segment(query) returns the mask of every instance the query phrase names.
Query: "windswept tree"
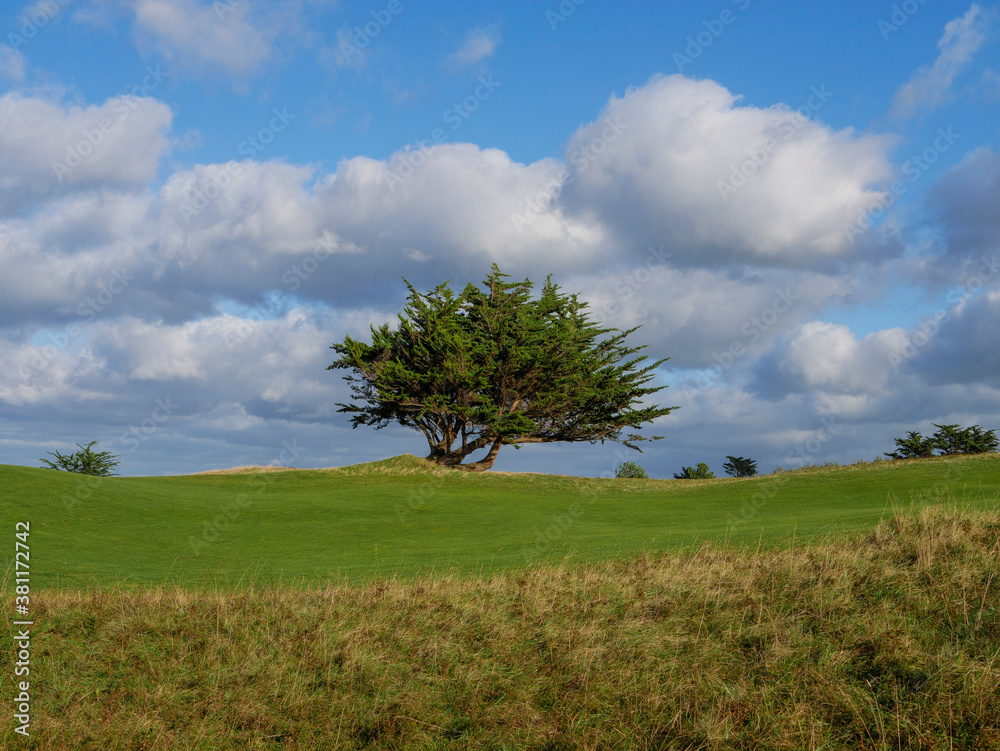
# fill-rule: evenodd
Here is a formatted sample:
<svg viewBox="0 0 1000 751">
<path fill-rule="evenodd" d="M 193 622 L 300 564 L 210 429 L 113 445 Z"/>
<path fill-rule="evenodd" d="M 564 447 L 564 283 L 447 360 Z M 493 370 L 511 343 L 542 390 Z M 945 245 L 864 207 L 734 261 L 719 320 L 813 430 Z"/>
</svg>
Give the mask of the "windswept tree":
<svg viewBox="0 0 1000 751">
<path fill-rule="evenodd" d="M 729 461 L 723 464 L 723 470 L 730 476 L 740 478 L 756 476 L 758 474 L 756 461 L 748 458 L 730 456 L 726 456 Z"/>
<path fill-rule="evenodd" d="M 637 442 L 662 438 L 633 432 L 676 408 L 647 404 L 647 397 L 667 387 L 648 386 L 666 358 L 644 365 L 643 346 L 628 346 L 625 339 L 639 327 L 626 330 L 602 328 L 588 318 L 585 302 L 564 293 L 548 277 L 537 300 L 532 297 L 532 281 L 508 282 L 495 263 L 481 290 L 471 283 L 457 296 L 446 282 L 422 295 L 405 279 L 409 295 L 396 327 L 371 327 L 371 343 L 349 337 L 330 346 L 339 356 L 327 369 L 346 369 L 353 372 L 344 378 L 351 384 L 353 404 L 338 404 L 340 412 L 352 414 L 352 427 L 371 426 L 380 429 L 394 422 L 423 432 L 431 450 L 427 458 L 443 465 L 472 470 L 489 470 L 502 446 L 549 442 L 617 442 L 639 451 Z M 484 458 L 463 465 L 469 455 L 486 448 Z"/>
<path fill-rule="evenodd" d="M 934 452 L 938 445 L 936 439 L 932 437 L 925 437 L 917 431 L 909 431 L 906 437 L 894 439 L 896 446 L 896 452 L 884 454 L 892 459 L 910 458 L 924 458 L 934 456 Z"/>
<path fill-rule="evenodd" d="M 998 441 L 995 430 L 986 431 L 980 425 L 974 425 L 968 428 L 962 428 L 956 424 L 941 425 L 933 424 L 939 430 L 934 434 L 935 447 L 944 455 L 989 453 L 998 451 Z"/>
<path fill-rule="evenodd" d="M 55 461 L 43 458 L 39 461 L 54 470 L 97 476 L 108 477 L 115 475 L 114 470 L 120 462 L 117 456 L 107 451 L 95 452 L 92 447 L 99 442 L 93 440 L 84 446 L 77 443 L 79 451 L 72 454 L 64 455 L 59 452 L 47 452 L 55 457 Z"/>
</svg>

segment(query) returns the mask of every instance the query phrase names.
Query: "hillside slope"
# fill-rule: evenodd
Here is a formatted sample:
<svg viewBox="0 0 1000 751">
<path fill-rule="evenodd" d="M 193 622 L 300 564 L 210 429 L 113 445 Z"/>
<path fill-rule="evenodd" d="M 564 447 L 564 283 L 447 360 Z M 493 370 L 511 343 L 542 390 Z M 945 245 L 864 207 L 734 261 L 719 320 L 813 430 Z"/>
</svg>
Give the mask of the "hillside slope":
<svg viewBox="0 0 1000 751">
<path fill-rule="evenodd" d="M 1000 495 L 1000 454 L 806 470 L 746 480 L 678 481 L 656 480 L 601 480 L 537 474 L 469 473 L 442 470 L 410 455 L 342 469 L 228 473 L 146 478 L 90 478 L 43 469 L 0 465 L 0 513 L 7 522 L 28 521 L 31 525 L 33 586 L 91 587 L 121 583 L 214 586 L 244 581 L 300 583 L 346 578 L 353 581 L 436 572 L 483 573 L 555 561 L 596 561 L 714 540 L 749 545 L 784 543 L 790 534 L 802 541 L 825 533 L 870 527 L 897 508 L 943 503 L 994 508 Z"/>
</svg>

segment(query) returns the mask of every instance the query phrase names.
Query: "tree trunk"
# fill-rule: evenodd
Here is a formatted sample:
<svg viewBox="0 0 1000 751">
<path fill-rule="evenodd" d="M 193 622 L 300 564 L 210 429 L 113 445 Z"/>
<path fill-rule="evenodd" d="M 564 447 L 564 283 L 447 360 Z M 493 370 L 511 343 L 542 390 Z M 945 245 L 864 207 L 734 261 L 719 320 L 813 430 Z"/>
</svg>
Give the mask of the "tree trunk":
<svg viewBox="0 0 1000 751">
<path fill-rule="evenodd" d="M 449 450 L 444 442 L 430 445 L 430 452 L 426 459 L 441 465 L 465 470 L 471 468 L 473 472 L 490 468 L 500 447 L 491 448 L 490 453 L 482 462 L 475 462 L 469 465 L 461 465 L 468 455 L 477 451 L 489 444 L 489 440 L 481 437 L 456 450 Z M 485 463 L 489 458 L 489 462 L 480 467 L 479 465 Z"/>
<path fill-rule="evenodd" d="M 486 457 L 478 461 L 465 465 L 457 465 L 459 469 L 476 472 L 490 469 L 493 465 L 501 447 L 503 442 L 502 438 L 497 437 L 491 447 Z"/>
</svg>

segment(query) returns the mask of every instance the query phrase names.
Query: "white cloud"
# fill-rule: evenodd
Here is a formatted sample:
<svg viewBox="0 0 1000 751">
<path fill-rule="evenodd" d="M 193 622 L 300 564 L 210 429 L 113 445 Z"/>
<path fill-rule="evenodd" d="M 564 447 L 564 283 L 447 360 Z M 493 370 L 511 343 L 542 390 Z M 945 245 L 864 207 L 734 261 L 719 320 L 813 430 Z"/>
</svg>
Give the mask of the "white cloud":
<svg viewBox="0 0 1000 751">
<path fill-rule="evenodd" d="M 501 40 L 501 33 L 498 25 L 491 25 L 484 28 L 477 27 L 470 31 L 463 45 L 456 51 L 446 57 L 446 65 L 453 69 L 459 68 L 474 64 L 492 55 Z"/>
<path fill-rule="evenodd" d="M 0 77 L 5 78 L 12 81 L 19 82 L 24 79 L 27 61 L 24 55 L 20 52 L 4 44 L 0 44 Z"/>
<path fill-rule="evenodd" d="M 862 294 L 863 261 L 844 273 L 829 261 L 851 258 L 841 219 L 870 197 L 887 170 L 888 141 L 799 119 L 786 107 L 738 107 L 736 97 L 715 83 L 675 77 L 654 80 L 610 102 L 597 120 L 574 134 L 565 158 L 520 164 L 503 151 L 461 142 L 400 151 L 383 161 L 360 156 L 341 162 L 333 173 L 277 161 L 200 165 L 175 171 L 154 191 L 158 155 L 166 149 L 171 110 L 148 98 L 121 125 L 135 130 L 101 163 L 96 153 L 62 185 L 44 174 L 61 145 L 114 109 L 115 99 L 97 107 L 73 108 L 36 99 L 0 97 L 0 112 L 13 126 L 0 130 L 1 196 L 7 216 L 0 225 L 0 316 L 0 409 L 72 409 L 89 431 L 96 415 L 120 432 L 167 395 L 185 406 L 173 424 L 186 442 L 228 441 L 240 429 L 263 443 L 290 426 L 324 444 L 345 422 L 332 405 L 346 395 L 337 373 L 327 373 L 330 341 L 367 334 L 369 324 L 392 320 L 404 294 L 401 274 L 423 290 L 449 278 L 457 287 L 481 278 L 492 260 L 513 275 L 540 281 L 551 271 L 559 284 L 608 312 L 608 326 L 644 325 L 636 337 L 654 358 L 671 356 L 664 403 L 684 406 L 660 428 L 678 440 L 649 459 L 690 464 L 721 453 L 780 455 L 818 430 L 820 414 L 854 422 L 821 456 L 871 455 L 891 448 L 891 436 L 953 410 L 999 412 L 988 357 L 976 384 L 957 386 L 960 369 L 947 374 L 919 356 L 894 373 L 888 356 L 906 342 L 902 328 L 858 336 L 843 326 L 816 321 L 831 306 Z M 979 244 L 995 238 L 996 158 L 986 149 L 971 156 L 942 183 L 955 201 L 940 203 L 948 227 L 973 220 Z M 77 308 L 121 268 L 135 278 L 37 372 L 26 371 L 48 334 L 82 319 Z M 744 188 L 722 201 L 716 184 L 768 137 L 780 138 L 782 125 L 792 129 Z M 986 323 L 964 338 L 956 326 L 942 328 L 940 344 L 956 363 L 971 363 L 997 333 Z M 689 388 L 698 372 L 719 365 L 739 345 L 731 366 L 716 368 L 708 388 Z M 615 136 L 582 161 L 610 121 L 621 124 Z M 985 293 L 974 314 L 997 321 L 994 298 Z M 422 450 L 419 436 L 393 443 L 393 452 Z"/>
<path fill-rule="evenodd" d="M 777 395 L 792 392 L 838 394 L 857 396 L 869 396 L 884 393 L 888 378 L 893 371 L 893 356 L 900 356 L 908 345 L 908 333 L 899 327 L 870 333 L 859 341 L 847 326 L 812 320 L 779 340 L 773 350 L 765 357 L 758 375 L 758 390 L 766 394 Z"/>
<path fill-rule="evenodd" d="M 829 301 L 849 293 L 853 280 L 798 271 L 783 271 L 760 275 L 731 273 L 721 269 L 673 268 L 658 261 L 656 248 L 642 253 L 626 254 L 629 263 L 602 263 L 602 274 L 568 277 L 564 286 L 579 292 L 591 307 L 594 316 L 615 327 L 625 329 L 640 325 L 644 326 L 635 337 L 652 345 L 660 356 L 670 356 L 669 368 L 714 369 L 711 379 L 731 380 L 755 361 L 776 335 L 796 327 L 805 319 L 818 313 Z"/>
<path fill-rule="evenodd" d="M 161 158 L 169 149 L 168 133 L 172 117 L 170 107 L 150 97 L 120 96 L 109 99 L 103 104 L 84 107 L 68 106 L 38 98 L 9 93 L 0 98 L 0 153 L 0 216 L 14 212 L 38 199 L 81 189 L 145 185 L 153 178 Z"/>
<path fill-rule="evenodd" d="M 645 263 L 649 246 L 665 248 L 669 270 L 622 306 L 616 326 L 644 319 L 681 345 L 670 348 L 685 353 L 676 364 L 710 367 L 714 353 L 745 337 L 740 327 L 771 305 L 779 288 L 810 299 L 769 329 L 768 337 L 795 324 L 855 286 L 844 279 L 808 270 L 849 254 L 835 195 L 850 206 L 869 195 L 863 186 L 883 169 L 885 141 L 832 131 L 814 122 L 795 120 L 786 109 L 735 108 L 733 96 L 717 84 L 674 77 L 654 81 L 609 104 L 600 120 L 576 133 L 566 159 L 520 164 L 503 151 L 458 143 L 402 150 L 384 161 L 361 156 L 343 161 L 332 174 L 318 175 L 314 168 L 275 162 L 242 161 L 198 166 L 171 174 L 156 195 L 146 195 L 137 179 L 133 199 L 120 192 L 50 203 L 42 221 L 13 224 L 3 254 L 31 284 L 10 298 L 72 308 L 112 269 L 127 268 L 138 276 L 127 297 L 134 313 L 144 318 L 191 316 L 209 312 L 213 299 L 233 299 L 252 306 L 268 289 L 346 307 L 389 289 L 402 271 L 417 283 L 480 278 L 491 262 L 536 279 L 553 272 L 580 283 L 595 302 L 626 301 L 603 281 Z M 798 122 L 771 170 L 755 177 L 756 183 L 723 202 L 713 180 L 726 175 L 726 164 L 778 124 Z M 600 136 L 604 119 L 620 122 L 622 130 L 593 161 L 580 163 L 574 156 Z M 156 165 L 147 152 L 128 159 L 122 153 L 120 167 L 150 180 Z M 766 278 L 730 265 L 786 266 Z M 109 186 L 124 176 L 111 173 L 93 176 L 92 187 Z M 44 117 L 58 121 L 70 116 L 50 106 Z M 20 201 L 26 194 L 22 186 L 8 195 Z"/>
<path fill-rule="evenodd" d="M 676 75 L 652 80 L 644 86 L 611 99 L 597 120 L 581 128 L 572 138 L 566 153 L 571 177 L 556 206 L 570 212 L 592 213 L 620 239 L 634 246 L 665 245 L 678 263 L 714 265 L 734 261 L 767 265 L 814 266 L 858 254 L 843 229 L 880 194 L 874 187 L 891 175 L 886 153 L 892 139 L 831 129 L 782 105 L 769 108 L 736 107 L 737 97 L 718 84 Z M 803 100 L 819 108 L 832 93 L 820 89 L 803 92 Z M 742 170 L 753 174 L 742 181 L 732 176 Z"/>
<path fill-rule="evenodd" d="M 64 332 L 57 330 L 40 335 L 37 345 L 0 338 L 0 402 L 21 407 L 34 404 L 50 404 L 63 398 L 72 392 L 74 401 L 111 398 L 107 384 L 95 383 L 80 387 L 79 382 L 103 371 L 106 365 L 89 347 L 83 346 L 70 349 L 59 348 Z"/>
<path fill-rule="evenodd" d="M 427 254 L 415 248 L 404 248 L 403 252 L 406 257 L 412 260 L 420 262 L 424 262 L 432 260 L 433 256 Z"/>
<path fill-rule="evenodd" d="M 968 64 L 986 40 L 993 14 L 974 2 L 964 15 L 945 24 L 944 32 L 938 43 L 939 55 L 932 65 L 922 67 L 897 91 L 890 110 L 891 115 L 903 118 L 922 112 L 931 111 L 944 103 L 955 78 Z"/>
<path fill-rule="evenodd" d="M 272 53 L 272 40 L 270 35 L 249 20 L 250 3 L 218 3 L 202 4 L 194 0 L 132 0 L 141 45 L 154 47 L 170 65 L 196 72 L 220 72 L 226 75 L 242 76 L 254 72 Z"/>
<path fill-rule="evenodd" d="M 522 209 L 526 197 L 535 196 L 546 182 L 556 178 L 562 166 L 554 160 L 542 160 L 529 165 L 517 164 L 504 151 L 462 143 L 436 145 L 419 152 L 401 151 L 385 162 L 359 157 L 344 162 L 316 191 L 324 218 L 339 234 L 370 250 L 415 247 L 432 250 L 436 257 L 448 258 L 466 268 L 486 269 L 490 262 L 546 264 L 551 268 L 589 263 L 608 246 L 602 228 L 585 216 L 573 217 L 554 210 L 520 233 L 511 216 Z"/>
<path fill-rule="evenodd" d="M 243 262 L 255 262 L 246 254 L 296 253 L 314 249 L 321 230 L 305 185 L 313 176 L 312 168 L 292 166 L 279 162 L 232 161 L 222 164 L 202 165 L 172 174 L 160 191 L 163 213 L 160 238 L 163 255 L 190 260 L 200 255 L 240 252 Z"/>
</svg>

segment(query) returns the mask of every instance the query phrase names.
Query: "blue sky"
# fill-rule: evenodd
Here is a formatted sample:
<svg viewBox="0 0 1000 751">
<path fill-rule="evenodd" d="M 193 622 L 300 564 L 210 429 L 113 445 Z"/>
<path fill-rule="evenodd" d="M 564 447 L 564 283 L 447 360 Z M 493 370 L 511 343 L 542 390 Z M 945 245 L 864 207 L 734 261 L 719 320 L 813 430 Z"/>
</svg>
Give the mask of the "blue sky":
<svg viewBox="0 0 1000 751">
<path fill-rule="evenodd" d="M 580 293 L 611 326 L 635 326 L 652 356 L 672 358 L 660 373 L 664 402 L 682 407 L 649 430 L 667 437 L 634 457 L 612 445 L 535 446 L 502 452 L 495 468 L 597 474 L 633 457 L 658 477 L 703 460 L 719 472 L 727 454 L 755 456 L 763 467 L 871 457 L 892 449 L 892 437 L 942 421 L 1000 427 L 998 204 L 1000 198 L 998 9 L 984 2 L 769 4 L 749 0 L 669 4 L 327 2 L 46 0 L 7 11 L 0 51 L 0 462 L 34 465 L 43 454 L 92 440 L 122 455 L 123 474 L 164 474 L 271 461 L 292 441 L 296 466 L 329 466 L 427 450 L 421 435 L 398 429 L 352 431 L 333 405 L 348 395 L 328 364 L 330 343 L 392 318 L 404 299 L 403 275 L 420 288 L 481 279 L 494 260 L 514 276 L 553 277 L 568 291 Z"/>
</svg>

